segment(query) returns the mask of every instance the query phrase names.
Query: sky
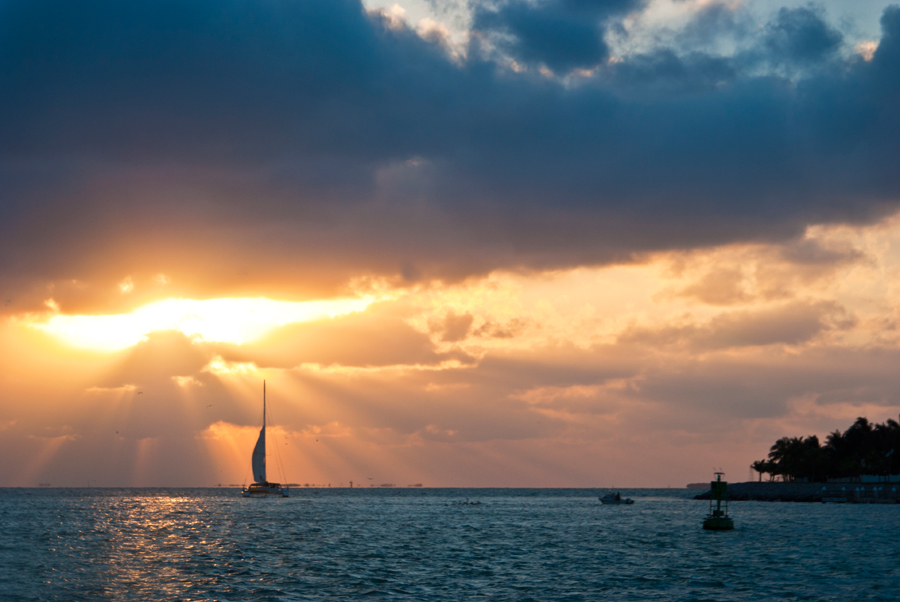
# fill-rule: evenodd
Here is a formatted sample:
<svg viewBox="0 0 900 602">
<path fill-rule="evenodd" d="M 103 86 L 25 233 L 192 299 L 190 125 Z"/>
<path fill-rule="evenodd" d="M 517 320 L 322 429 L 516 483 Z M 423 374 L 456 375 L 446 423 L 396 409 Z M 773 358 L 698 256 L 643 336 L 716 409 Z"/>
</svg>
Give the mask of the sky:
<svg viewBox="0 0 900 602">
<path fill-rule="evenodd" d="M 203 486 L 250 483 L 250 456 L 261 422 L 263 380 L 268 390 L 270 479 L 322 486 L 681 487 L 723 470 L 731 482 L 757 478 L 749 469 L 780 436 L 826 435 L 862 416 L 879 423 L 900 413 L 900 7 L 878 0 L 809 3 L 784 0 L 153 0 L 80 2 L 0 0 L 0 459 L 0 486 Z"/>
</svg>

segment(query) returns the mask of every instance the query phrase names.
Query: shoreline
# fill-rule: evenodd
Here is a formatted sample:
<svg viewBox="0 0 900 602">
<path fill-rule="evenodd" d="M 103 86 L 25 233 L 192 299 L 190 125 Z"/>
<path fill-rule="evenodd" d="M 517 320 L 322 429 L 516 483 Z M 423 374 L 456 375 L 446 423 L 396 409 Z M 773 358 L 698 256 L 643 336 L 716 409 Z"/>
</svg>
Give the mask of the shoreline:
<svg viewBox="0 0 900 602">
<path fill-rule="evenodd" d="M 857 482 L 825 483 L 744 482 L 728 484 L 728 501 L 764 501 L 838 503 L 879 503 L 896 504 L 900 503 L 900 483 L 895 482 L 885 483 L 861 483 Z M 694 500 L 710 500 L 710 491 L 708 487 L 704 492 L 694 496 Z"/>
</svg>

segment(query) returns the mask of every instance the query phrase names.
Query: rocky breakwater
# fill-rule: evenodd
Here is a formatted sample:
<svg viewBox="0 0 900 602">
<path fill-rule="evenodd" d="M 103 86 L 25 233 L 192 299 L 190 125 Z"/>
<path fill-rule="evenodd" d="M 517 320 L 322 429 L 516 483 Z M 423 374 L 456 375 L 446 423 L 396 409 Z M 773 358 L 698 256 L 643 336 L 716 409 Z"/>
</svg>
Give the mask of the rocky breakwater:
<svg viewBox="0 0 900 602">
<path fill-rule="evenodd" d="M 733 501 L 766 501 L 848 503 L 900 503 L 900 483 L 793 483 L 771 482 L 745 482 L 741 483 L 728 483 L 728 500 Z M 709 500 L 711 491 L 707 490 L 693 498 L 699 500 Z"/>
</svg>

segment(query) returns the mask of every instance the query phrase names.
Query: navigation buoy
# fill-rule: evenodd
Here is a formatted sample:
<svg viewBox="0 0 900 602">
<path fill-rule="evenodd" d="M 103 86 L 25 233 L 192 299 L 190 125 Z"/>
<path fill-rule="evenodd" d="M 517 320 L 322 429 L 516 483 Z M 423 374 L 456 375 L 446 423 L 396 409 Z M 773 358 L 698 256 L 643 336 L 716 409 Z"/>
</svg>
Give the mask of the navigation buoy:
<svg viewBox="0 0 900 602">
<path fill-rule="evenodd" d="M 716 480 L 711 482 L 711 492 L 709 513 L 703 523 L 703 529 L 708 530 L 721 531 L 734 529 L 734 522 L 728 515 L 727 486 L 727 482 L 721 480 L 723 472 L 715 472 Z"/>
</svg>

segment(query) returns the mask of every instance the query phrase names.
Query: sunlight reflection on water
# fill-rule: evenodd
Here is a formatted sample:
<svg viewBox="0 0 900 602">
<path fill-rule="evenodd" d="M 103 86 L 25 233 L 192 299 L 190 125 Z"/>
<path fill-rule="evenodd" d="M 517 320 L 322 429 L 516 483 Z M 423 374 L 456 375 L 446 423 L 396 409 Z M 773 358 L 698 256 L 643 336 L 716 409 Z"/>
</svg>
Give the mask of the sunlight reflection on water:
<svg viewBox="0 0 900 602">
<path fill-rule="evenodd" d="M 267 500 L 244 499 L 234 490 L 48 490 L 0 489 L 3 530 L 0 546 L 0 600 L 299 600 L 371 597 L 386 599 L 490 598 L 504 600 L 589 600 L 603 598 L 631 600 L 732 600 L 813 599 L 896 600 L 900 577 L 900 546 L 896 545 L 900 506 L 825 505 L 740 502 L 731 505 L 737 528 L 731 533 L 706 533 L 699 527 L 708 503 L 690 500 L 694 492 L 681 490 L 622 490 L 637 501 L 632 507 L 601 507 L 595 490 L 295 490 L 292 498 Z M 480 505 L 453 504 L 468 498 Z"/>
</svg>

